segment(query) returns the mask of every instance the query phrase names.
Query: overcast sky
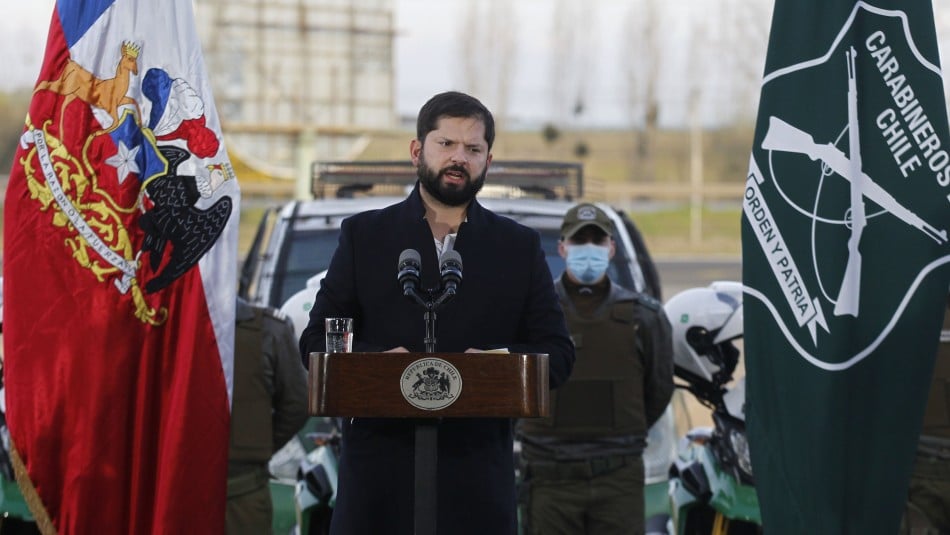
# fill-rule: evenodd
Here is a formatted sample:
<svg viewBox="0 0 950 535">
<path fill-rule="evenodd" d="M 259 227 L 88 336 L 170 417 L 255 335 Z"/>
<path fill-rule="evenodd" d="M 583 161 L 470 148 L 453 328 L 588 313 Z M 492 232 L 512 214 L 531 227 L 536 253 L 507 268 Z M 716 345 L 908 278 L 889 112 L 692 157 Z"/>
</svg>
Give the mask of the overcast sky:
<svg viewBox="0 0 950 535">
<path fill-rule="evenodd" d="M 29 0 L 25 1 L 6 2 L 3 8 L 4 13 L 0 20 L 0 51 L 3 51 L 4 76 L 0 77 L 0 90 L 8 90 L 24 87 L 31 87 L 35 81 L 42 58 L 54 0 Z"/>
<path fill-rule="evenodd" d="M 469 19 L 468 3 L 460 0 L 394 0 L 396 31 L 396 106 L 399 114 L 414 116 L 423 102 L 434 93 L 448 89 L 474 90 L 464 86 L 464 44 L 477 24 Z M 565 4 L 579 7 L 587 20 L 578 21 L 592 30 L 587 32 L 583 68 L 587 82 L 583 90 L 586 106 L 582 115 L 574 117 L 577 125 L 623 126 L 630 116 L 627 85 L 621 66 L 625 46 L 624 25 L 635 2 L 631 0 L 574 0 Z M 551 69 L 558 35 L 551 14 L 558 0 L 490 0 L 479 4 L 505 10 L 513 21 L 514 49 L 510 95 L 506 104 L 509 115 L 521 121 L 538 122 L 550 118 L 553 97 Z M 17 0 L 4 3 L 4 13 L 0 20 L 0 48 L 3 52 L 4 74 L 0 79 L 0 90 L 32 87 L 39 70 L 54 0 Z M 714 16 L 709 6 L 716 4 L 705 0 L 666 0 L 659 22 L 666 45 L 661 81 L 667 105 L 661 107 L 665 123 L 682 122 L 685 98 L 688 84 L 684 83 L 683 74 L 691 72 L 690 53 L 691 20 Z M 737 78 L 727 73 L 717 78 L 707 75 L 703 83 L 714 89 L 710 94 L 726 95 L 724 99 L 735 98 L 718 87 Z M 743 0 L 732 4 L 742 7 L 755 3 L 765 6 L 761 11 L 770 16 L 772 0 Z M 933 4 L 939 20 L 947 19 L 950 7 L 942 0 Z M 711 114 L 734 103 L 709 100 L 704 105 Z M 761 50 L 748 51 L 760 71 L 764 65 L 764 43 Z M 494 95 L 477 93 L 491 109 L 497 109 L 502 103 L 492 101 Z M 489 24 L 498 25 L 497 17 Z"/>
<path fill-rule="evenodd" d="M 468 20 L 467 2 L 436 0 L 393 0 L 395 8 L 396 40 L 396 104 L 398 114 L 414 116 L 423 102 L 434 93 L 449 89 L 474 90 L 464 86 L 463 44 L 474 24 Z M 513 74 L 507 107 L 510 115 L 523 122 L 541 122 L 548 119 L 553 94 L 550 72 L 555 36 L 552 13 L 556 0 L 517 0 L 509 2 L 495 0 L 494 4 L 503 6 L 515 21 L 511 26 L 514 30 Z M 625 0 L 586 0 L 585 7 L 598 4 L 598 9 L 590 9 L 592 19 L 582 22 L 591 26 L 588 35 L 590 51 L 585 70 L 590 80 L 585 89 L 586 106 L 583 113 L 575 118 L 578 124 L 621 126 L 629 116 L 623 77 L 618 75 L 622 52 L 622 22 L 633 3 Z M 0 20 L 0 50 L 4 50 L 6 68 L 4 76 L 0 78 L 0 90 L 32 87 L 39 71 L 54 0 L 25 0 L 6 3 L 3 16 Z M 688 29 L 682 21 L 704 4 L 693 0 L 668 0 L 663 33 L 674 42 Z M 671 46 L 668 61 L 682 61 L 686 51 Z M 671 83 L 667 98 L 674 98 L 685 89 L 682 83 Z M 500 105 L 492 95 L 478 95 L 494 110 Z M 479 5 L 491 6 L 494 2 L 483 2 Z"/>
</svg>

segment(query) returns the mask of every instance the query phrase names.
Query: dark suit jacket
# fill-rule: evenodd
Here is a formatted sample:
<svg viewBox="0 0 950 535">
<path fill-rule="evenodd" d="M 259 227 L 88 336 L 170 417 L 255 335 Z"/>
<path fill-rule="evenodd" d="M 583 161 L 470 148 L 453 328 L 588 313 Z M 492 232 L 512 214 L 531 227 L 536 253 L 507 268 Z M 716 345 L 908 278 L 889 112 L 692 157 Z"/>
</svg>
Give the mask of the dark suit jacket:
<svg viewBox="0 0 950 535">
<path fill-rule="evenodd" d="M 453 246 L 463 259 L 463 278 L 456 297 L 437 310 L 436 351 L 459 352 L 469 349 L 507 348 L 514 353 L 548 353 L 552 388 L 567 380 L 575 357 L 537 232 L 487 210 L 473 200 Z M 408 247 L 421 252 L 423 289 L 439 287 L 439 270 L 433 236 L 425 218 L 418 185 L 405 201 L 383 209 L 358 214 L 344 221 L 337 249 L 315 300 L 310 321 L 301 338 L 302 355 L 325 350 L 323 317 L 354 317 L 354 351 L 381 351 L 400 346 L 423 353 L 425 332 L 424 309 L 403 296 L 396 277 L 399 254 Z M 443 534 L 503 534 L 516 532 L 512 423 L 509 419 L 442 419 L 438 425 L 438 533 Z M 347 418 L 344 422 L 338 493 L 331 532 L 344 535 L 411 534 L 413 524 L 413 461 L 414 423 L 407 420 Z"/>
</svg>

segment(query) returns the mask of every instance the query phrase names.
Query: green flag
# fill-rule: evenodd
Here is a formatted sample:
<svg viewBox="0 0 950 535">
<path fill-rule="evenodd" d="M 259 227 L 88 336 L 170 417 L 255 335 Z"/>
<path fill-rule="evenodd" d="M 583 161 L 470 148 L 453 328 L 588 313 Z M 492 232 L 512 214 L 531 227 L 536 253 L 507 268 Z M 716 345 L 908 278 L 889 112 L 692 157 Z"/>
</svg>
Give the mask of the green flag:
<svg viewBox="0 0 950 535">
<path fill-rule="evenodd" d="M 899 525 L 933 365 L 950 278 L 948 237 L 950 198 L 950 136 L 930 0 L 776 0 L 746 191 L 742 226 L 748 429 L 755 479 L 767 534 L 895 534 Z"/>
</svg>

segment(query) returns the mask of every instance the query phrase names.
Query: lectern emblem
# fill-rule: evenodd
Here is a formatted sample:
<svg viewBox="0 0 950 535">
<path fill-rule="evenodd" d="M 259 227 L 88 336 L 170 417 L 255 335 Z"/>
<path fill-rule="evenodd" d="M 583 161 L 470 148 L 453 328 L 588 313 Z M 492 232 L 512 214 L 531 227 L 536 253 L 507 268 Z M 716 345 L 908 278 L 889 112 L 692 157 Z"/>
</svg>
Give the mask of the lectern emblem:
<svg viewBox="0 0 950 535">
<path fill-rule="evenodd" d="M 462 391 L 462 380 L 459 371 L 451 364 L 443 359 L 433 358 L 427 358 L 415 361 L 408 366 L 401 376 L 401 391 L 407 402 L 418 408 L 426 410 L 440 410 L 454 403 Z"/>
</svg>

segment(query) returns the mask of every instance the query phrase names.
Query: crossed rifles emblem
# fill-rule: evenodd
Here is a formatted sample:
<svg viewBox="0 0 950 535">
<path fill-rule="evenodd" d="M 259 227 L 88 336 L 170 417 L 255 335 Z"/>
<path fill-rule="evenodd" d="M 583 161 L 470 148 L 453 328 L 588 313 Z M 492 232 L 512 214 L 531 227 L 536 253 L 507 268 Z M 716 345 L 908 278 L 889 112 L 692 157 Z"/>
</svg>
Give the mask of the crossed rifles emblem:
<svg viewBox="0 0 950 535">
<path fill-rule="evenodd" d="M 775 116 L 770 117 L 769 126 L 761 146 L 765 150 L 804 154 L 812 160 L 819 160 L 833 172 L 850 182 L 850 211 L 851 233 L 848 243 L 848 259 L 834 310 L 836 315 L 858 316 L 862 259 L 859 247 L 863 231 L 867 223 L 865 212 L 865 198 L 874 202 L 888 212 L 941 244 L 948 242 L 946 230 L 939 230 L 902 205 L 891 195 L 868 176 L 862 168 L 859 125 L 857 111 L 857 89 L 855 67 L 856 50 L 852 47 L 847 53 L 848 85 L 848 110 L 849 158 L 832 144 L 817 144 L 811 135 Z"/>
</svg>

